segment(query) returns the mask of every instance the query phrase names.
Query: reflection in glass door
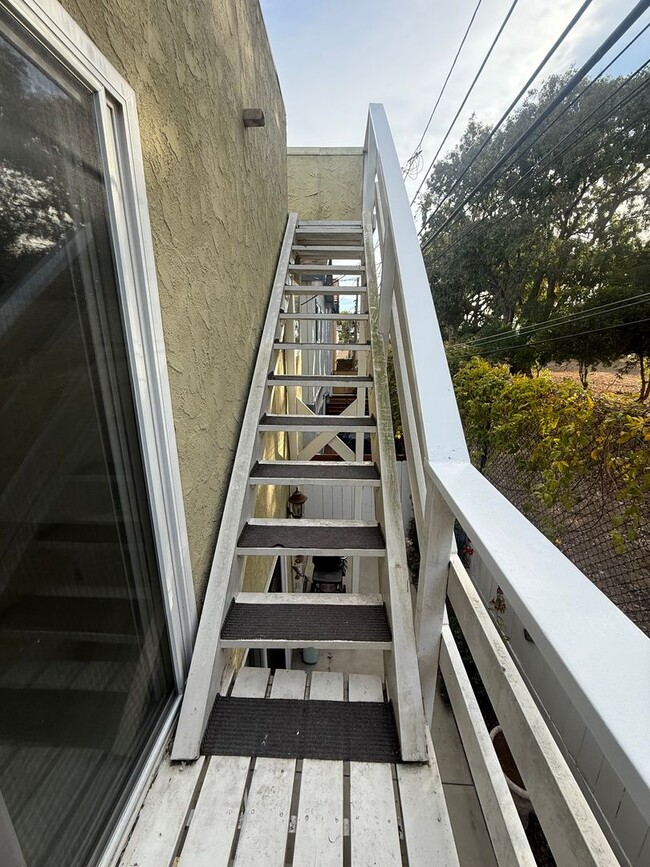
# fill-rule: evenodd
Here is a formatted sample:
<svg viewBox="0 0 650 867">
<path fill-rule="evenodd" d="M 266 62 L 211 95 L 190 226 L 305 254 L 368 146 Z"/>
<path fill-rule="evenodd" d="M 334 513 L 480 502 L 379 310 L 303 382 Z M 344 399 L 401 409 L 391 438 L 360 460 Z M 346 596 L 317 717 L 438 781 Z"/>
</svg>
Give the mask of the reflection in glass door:
<svg viewBox="0 0 650 867">
<path fill-rule="evenodd" d="M 141 760 L 175 689 L 112 253 L 94 97 L 35 41 L 0 13 L 0 496 L 0 806 L 11 825 L 28 867 L 71 867 L 88 864 Z"/>
</svg>

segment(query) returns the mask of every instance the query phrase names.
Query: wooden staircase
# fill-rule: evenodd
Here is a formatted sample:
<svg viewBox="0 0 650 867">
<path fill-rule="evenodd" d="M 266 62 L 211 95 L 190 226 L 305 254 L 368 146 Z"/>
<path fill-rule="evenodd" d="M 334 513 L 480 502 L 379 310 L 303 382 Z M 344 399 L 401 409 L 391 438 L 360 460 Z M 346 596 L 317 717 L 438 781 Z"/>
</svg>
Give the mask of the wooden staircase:
<svg viewBox="0 0 650 867">
<path fill-rule="evenodd" d="M 216 553 L 172 756 L 176 760 L 195 760 L 217 695 L 227 697 L 232 678 L 229 655 L 234 648 L 303 648 L 373 650 L 384 653 L 385 688 L 393 709 L 403 762 L 430 761 L 418 670 L 395 461 L 384 346 L 378 331 L 378 303 L 371 228 L 359 222 L 300 222 L 294 214 L 289 219 L 275 280 Z M 380 594 L 252 593 L 241 590 L 247 558 L 285 557 L 290 575 L 290 557 L 336 556 L 377 560 Z M 329 520 L 255 517 L 255 494 L 260 486 L 352 486 L 356 518 Z M 351 390 L 335 415 L 315 411 L 306 396 L 341 387 Z M 363 487 L 374 489 L 376 520 L 360 520 Z M 273 437 L 284 446 L 287 460 L 264 460 L 265 437 Z M 327 312 L 312 303 L 317 296 L 339 295 L 338 312 Z M 352 354 L 353 372 L 335 373 L 338 350 Z M 356 278 L 359 286 L 308 284 L 331 277 Z M 354 322 L 341 345 L 337 339 L 342 323 Z M 373 459 L 365 461 L 365 438 L 370 434 Z M 318 353 L 318 370 L 310 366 L 305 353 Z M 322 460 L 326 451 L 337 453 L 339 462 Z M 283 502 L 287 493 L 278 491 L 277 499 Z"/>
</svg>

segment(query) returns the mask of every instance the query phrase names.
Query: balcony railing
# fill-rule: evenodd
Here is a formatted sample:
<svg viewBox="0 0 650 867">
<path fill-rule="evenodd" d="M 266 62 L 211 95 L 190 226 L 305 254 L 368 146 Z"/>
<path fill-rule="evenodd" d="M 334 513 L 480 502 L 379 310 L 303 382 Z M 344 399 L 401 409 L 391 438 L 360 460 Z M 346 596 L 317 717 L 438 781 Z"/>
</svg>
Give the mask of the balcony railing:
<svg viewBox="0 0 650 867">
<path fill-rule="evenodd" d="M 382 105 L 370 105 L 363 184 L 363 217 L 372 224 L 381 262 L 379 330 L 392 347 L 421 558 L 416 613 L 416 636 L 425 710 L 431 721 L 438 670 L 443 674 L 499 864 L 534 863 L 498 766 L 455 642 L 445 618 L 445 601 L 450 601 L 557 862 L 563 864 L 616 864 L 610 843 L 621 860 L 640 867 L 650 855 L 648 828 L 650 811 L 650 641 L 585 576 L 471 465 L 424 265 L 400 167 Z M 454 521 L 466 530 L 485 570 L 502 591 L 520 626 L 524 627 L 548 673 L 569 698 L 572 715 L 589 735 L 589 760 L 598 772 L 585 773 L 578 750 L 554 739 L 525 683 L 535 680 L 524 667 L 522 676 L 460 560 L 452 554 Z M 617 793 L 615 804 L 597 796 L 597 776 L 606 772 Z M 544 717 L 561 731 L 548 708 L 541 707 Z M 576 764 L 578 786 L 563 755 Z"/>
</svg>

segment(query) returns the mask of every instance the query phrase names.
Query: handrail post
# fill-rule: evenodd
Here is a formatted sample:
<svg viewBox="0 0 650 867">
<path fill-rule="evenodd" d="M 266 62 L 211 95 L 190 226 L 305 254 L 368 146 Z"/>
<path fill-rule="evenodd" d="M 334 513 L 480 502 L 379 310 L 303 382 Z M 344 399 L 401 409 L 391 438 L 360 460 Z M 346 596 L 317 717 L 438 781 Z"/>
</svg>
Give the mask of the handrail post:
<svg viewBox="0 0 650 867">
<path fill-rule="evenodd" d="M 425 537 L 420 539 L 420 562 L 415 621 L 416 643 L 425 715 L 430 728 L 432 722 L 443 619 L 451 553 L 454 524 L 454 515 L 431 480 L 426 479 Z"/>
</svg>

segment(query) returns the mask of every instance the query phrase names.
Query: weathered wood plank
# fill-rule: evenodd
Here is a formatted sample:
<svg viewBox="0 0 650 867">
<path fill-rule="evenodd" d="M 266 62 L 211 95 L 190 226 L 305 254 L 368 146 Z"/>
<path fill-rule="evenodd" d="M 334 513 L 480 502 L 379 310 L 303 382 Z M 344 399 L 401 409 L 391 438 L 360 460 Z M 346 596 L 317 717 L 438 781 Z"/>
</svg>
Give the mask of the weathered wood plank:
<svg viewBox="0 0 650 867">
<path fill-rule="evenodd" d="M 235 756 L 212 756 L 209 765 L 179 862 L 179 867 L 228 867 L 250 764 L 250 758 Z"/>
<path fill-rule="evenodd" d="M 343 763 L 334 761 L 305 760 L 303 764 L 293 864 L 314 867 L 339 867 L 343 862 Z M 334 672 L 312 672 L 310 682 L 310 699 L 343 701 L 343 674 Z"/>
<path fill-rule="evenodd" d="M 387 764 L 351 762 L 350 767 L 350 827 L 352 867 L 366 867 L 370 865 L 389 867 L 402 864 L 397 817 L 393 786 L 391 765 Z M 349 679 L 349 701 L 383 701 L 382 681 L 378 676 L 350 674 Z"/>
<path fill-rule="evenodd" d="M 563 757 L 495 626 L 457 555 L 452 555 L 448 595 L 507 740 L 553 854 L 558 863 L 577 863 L 591 867 L 615 867 L 618 862 Z"/>
<path fill-rule="evenodd" d="M 259 758 L 256 762 L 234 862 L 241 867 L 284 867 L 290 814 L 290 809 L 296 762 L 292 759 Z M 274 676 L 270 700 L 282 698 L 299 699 L 304 697 L 306 678 L 305 672 L 278 670 Z"/>
<path fill-rule="evenodd" d="M 192 764 L 186 765 L 172 765 L 166 760 L 162 764 L 144 803 L 133 832 L 120 863 L 120 867 L 168 867 L 172 863 L 189 810 L 191 800 L 206 758 L 202 757 Z"/>
<path fill-rule="evenodd" d="M 535 867 L 536 861 L 532 853 L 470 682 L 449 626 L 443 626 L 440 658 L 440 667 L 471 772 L 499 867 Z"/>
<path fill-rule="evenodd" d="M 442 780 L 435 760 L 432 743 L 428 741 L 431 757 L 428 764 L 400 764 L 396 766 L 404 831 L 409 867 L 429 867 L 434 864 L 438 867 L 459 867 L 459 861 L 444 794 Z"/>
<path fill-rule="evenodd" d="M 263 593 L 243 592 L 238 594 L 235 601 L 244 604 L 263 604 L 274 605 L 278 604 L 313 605 L 340 605 L 363 606 L 381 605 L 383 601 L 381 594 L 369 594 L 365 595 L 348 593 L 311 593 L 307 594 L 297 593 Z M 321 672 L 313 672 L 318 675 Z"/>
</svg>

